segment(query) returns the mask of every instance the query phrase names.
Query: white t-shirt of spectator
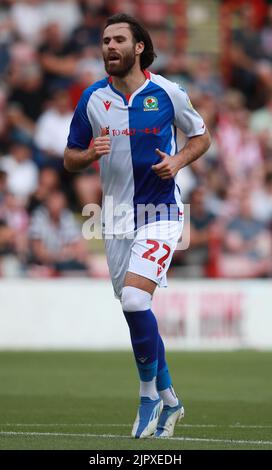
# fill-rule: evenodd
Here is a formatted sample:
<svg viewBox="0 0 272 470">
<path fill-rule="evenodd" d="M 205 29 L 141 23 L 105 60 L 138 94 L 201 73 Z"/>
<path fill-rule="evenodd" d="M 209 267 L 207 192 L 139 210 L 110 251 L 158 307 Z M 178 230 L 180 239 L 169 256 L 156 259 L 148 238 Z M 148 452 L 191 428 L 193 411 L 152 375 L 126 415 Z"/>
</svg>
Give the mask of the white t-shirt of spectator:
<svg viewBox="0 0 272 470">
<path fill-rule="evenodd" d="M 45 24 L 45 20 L 43 7 L 43 3 L 31 4 L 23 1 L 21 2 L 14 2 L 11 8 L 11 17 L 15 25 L 15 27 L 22 39 L 32 44 L 39 44 L 41 37 L 41 31 Z"/>
<path fill-rule="evenodd" d="M 61 114 L 53 109 L 49 109 L 41 115 L 37 123 L 36 131 L 35 136 L 35 142 L 40 149 L 52 153 L 56 156 L 63 158 L 64 151 L 66 147 L 67 141 L 67 137 L 69 133 L 70 124 L 72 119 L 73 113 L 69 112 L 65 114 Z"/>
<path fill-rule="evenodd" d="M 48 1 L 44 2 L 44 6 L 43 10 L 46 23 L 58 23 L 62 33 L 66 37 L 80 24 L 81 20 L 81 15 L 79 7 L 75 0 L 57 0 L 52 1 Z"/>
<path fill-rule="evenodd" d="M 37 188 L 38 184 L 38 170 L 35 164 L 30 160 L 26 160 L 22 162 L 18 162 L 11 156 L 6 156 L 1 158 L 0 163 L 0 168 L 7 173 L 7 184 L 8 190 L 17 197 L 22 198 L 26 198 L 30 196 Z"/>
</svg>

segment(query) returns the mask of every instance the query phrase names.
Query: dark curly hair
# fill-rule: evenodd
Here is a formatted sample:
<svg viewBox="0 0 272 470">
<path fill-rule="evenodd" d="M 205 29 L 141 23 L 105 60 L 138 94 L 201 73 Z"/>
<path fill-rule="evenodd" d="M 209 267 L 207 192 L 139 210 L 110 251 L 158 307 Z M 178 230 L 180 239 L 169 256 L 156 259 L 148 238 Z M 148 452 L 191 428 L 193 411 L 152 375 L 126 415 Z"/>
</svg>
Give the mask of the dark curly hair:
<svg viewBox="0 0 272 470">
<path fill-rule="evenodd" d="M 140 65 L 142 70 L 148 68 L 153 62 L 156 57 L 154 50 L 152 41 L 150 36 L 147 30 L 141 25 L 131 16 L 124 13 L 120 13 L 112 16 L 108 18 L 106 23 L 104 29 L 110 25 L 114 24 L 123 23 L 128 23 L 133 36 L 135 42 L 143 42 L 145 47 L 143 51 L 140 56 Z"/>
</svg>

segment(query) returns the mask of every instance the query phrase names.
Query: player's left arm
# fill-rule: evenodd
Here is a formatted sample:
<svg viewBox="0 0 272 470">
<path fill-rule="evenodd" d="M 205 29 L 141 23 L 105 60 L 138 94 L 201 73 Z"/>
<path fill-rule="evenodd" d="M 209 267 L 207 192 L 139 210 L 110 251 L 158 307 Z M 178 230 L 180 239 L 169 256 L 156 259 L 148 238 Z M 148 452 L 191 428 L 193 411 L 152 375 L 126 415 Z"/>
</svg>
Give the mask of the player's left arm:
<svg viewBox="0 0 272 470">
<path fill-rule="evenodd" d="M 174 178 L 180 169 L 190 164 L 196 160 L 207 151 L 211 143 L 211 138 L 209 133 L 207 129 L 206 129 L 204 134 L 196 136 L 189 138 L 187 142 L 180 152 L 179 152 L 174 156 L 170 156 L 166 153 L 161 151 L 160 149 L 156 149 L 157 154 L 159 155 L 162 161 L 158 164 L 152 166 L 152 168 L 157 175 L 162 179 L 167 179 Z"/>
<path fill-rule="evenodd" d="M 184 147 L 174 156 L 170 156 L 160 149 L 156 149 L 157 154 L 159 155 L 162 161 L 152 167 L 155 173 L 162 179 L 167 179 L 174 178 L 178 171 L 196 160 L 207 151 L 211 143 L 211 138 L 202 118 L 199 114 L 193 107 L 185 90 L 175 84 L 172 84 L 168 91 L 173 106 L 174 114 L 174 125 L 180 129 L 186 135 L 188 139 Z"/>
</svg>

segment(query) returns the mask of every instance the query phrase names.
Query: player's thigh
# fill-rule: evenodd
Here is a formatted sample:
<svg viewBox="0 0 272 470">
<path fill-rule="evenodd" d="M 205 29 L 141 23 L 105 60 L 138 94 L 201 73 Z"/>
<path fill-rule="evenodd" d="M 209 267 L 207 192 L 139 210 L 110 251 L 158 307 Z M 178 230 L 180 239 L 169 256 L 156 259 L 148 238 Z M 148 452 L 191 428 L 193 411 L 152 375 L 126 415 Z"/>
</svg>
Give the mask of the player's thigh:
<svg viewBox="0 0 272 470">
<path fill-rule="evenodd" d="M 124 286 L 131 286 L 145 291 L 151 294 L 151 296 L 154 292 L 156 288 L 157 284 L 156 282 L 141 275 L 128 271 L 125 277 Z"/>
</svg>

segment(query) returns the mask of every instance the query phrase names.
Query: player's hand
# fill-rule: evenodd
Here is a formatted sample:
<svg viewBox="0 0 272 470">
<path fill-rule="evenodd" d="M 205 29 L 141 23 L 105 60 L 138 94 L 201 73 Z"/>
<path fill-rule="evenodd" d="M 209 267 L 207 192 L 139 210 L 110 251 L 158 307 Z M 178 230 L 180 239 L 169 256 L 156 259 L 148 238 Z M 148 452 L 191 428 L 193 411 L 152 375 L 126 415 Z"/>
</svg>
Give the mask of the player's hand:
<svg viewBox="0 0 272 470">
<path fill-rule="evenodd" d="M 102 156 L 110 153 L 110 139 L 107 128 L 102 128 L 101 131 L 101 135 L 95 139 L 91 148 L 91 157 L 92 161 L 99 160 Z"/>
<path fill-rule="evenodd" d="M 164 152 L 156 148 L 156 152 L 160 157 L 162 161 L 156 165 L 152 165 L 152 170 L 163 180 L 170 179 L 175 177 L 180 168 L 178 163 L 174 156 L 170 156 Z"/>
</svg>

